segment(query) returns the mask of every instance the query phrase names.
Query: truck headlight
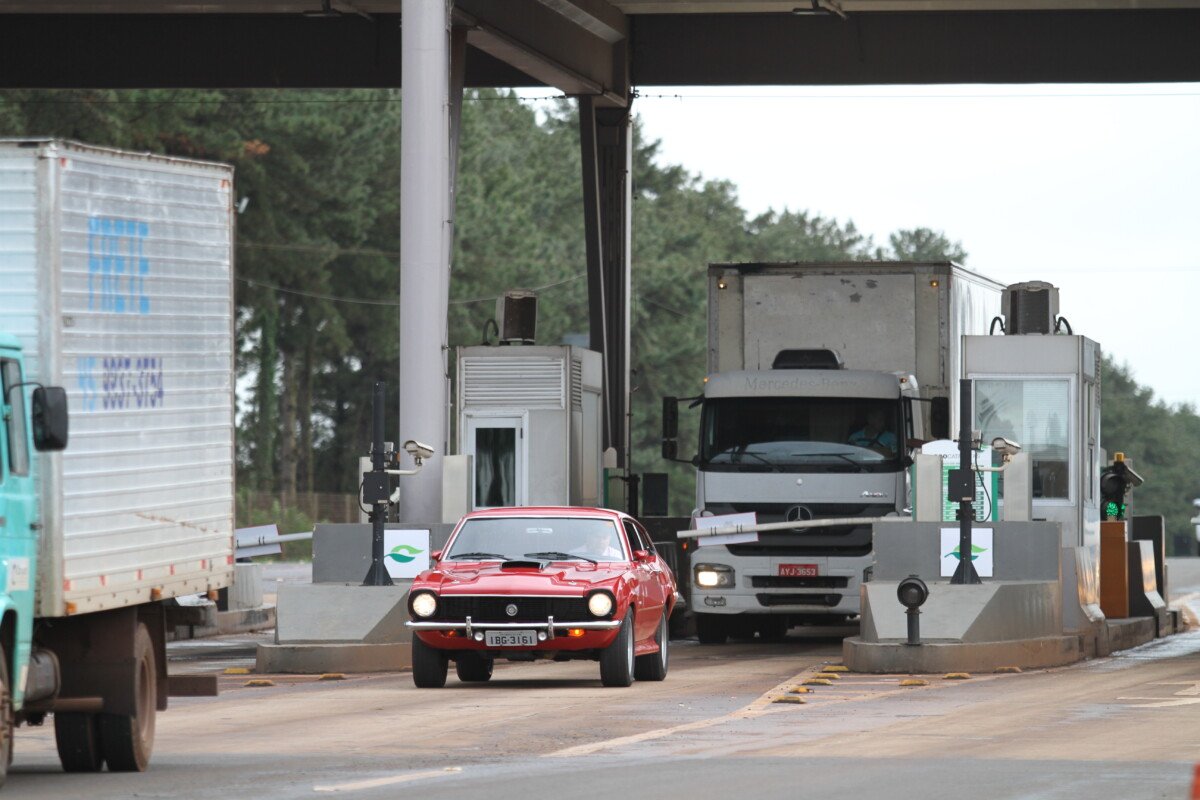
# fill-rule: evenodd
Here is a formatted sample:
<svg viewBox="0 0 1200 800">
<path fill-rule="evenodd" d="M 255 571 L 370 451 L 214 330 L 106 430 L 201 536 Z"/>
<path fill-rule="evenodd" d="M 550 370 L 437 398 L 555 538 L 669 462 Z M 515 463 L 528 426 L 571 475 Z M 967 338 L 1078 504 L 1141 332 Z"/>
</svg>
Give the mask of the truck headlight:
<svg viewBox="0 0 1200 800">
<path fill-rule="evenodd" d="M 608 615 L 612 612 L 614 605 L 614 600 L 607 592 L 594 592 L 588 599 L 587 604 L 589 612 L 596 617 L 604 617 Z"/>
<path fill-rule="evenodd" d="M 735 575 L 733 569 L 727 565 L 709 564 L 697 564 L 694 569 L 695 584 L 702 588 L 731 588 L 735 586 Z"/>
<path fill-rule="evenodd" d="M 426 618 L 433 616 L 437 609 L 437 598 L 433 593 L 426 591 L 422 591 L 413 595 L 410 602 L 410 606 L 414 615 L 419 617 Z"/>
</svg>

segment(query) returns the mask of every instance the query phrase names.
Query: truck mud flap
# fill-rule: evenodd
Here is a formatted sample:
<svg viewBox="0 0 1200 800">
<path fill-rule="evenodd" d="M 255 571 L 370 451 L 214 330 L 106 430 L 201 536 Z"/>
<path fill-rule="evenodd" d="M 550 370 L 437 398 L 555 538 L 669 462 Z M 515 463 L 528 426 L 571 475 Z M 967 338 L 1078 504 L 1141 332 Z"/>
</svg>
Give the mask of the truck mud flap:
<svg viewBox="0 0 1200 800">
<path fill-rule="evenodd" d="M 167 680 L 167 695 L 173 697 L 213 697 L 218 696 L 218 681 L 216 675 L 170 675 Z"/>
</svg>

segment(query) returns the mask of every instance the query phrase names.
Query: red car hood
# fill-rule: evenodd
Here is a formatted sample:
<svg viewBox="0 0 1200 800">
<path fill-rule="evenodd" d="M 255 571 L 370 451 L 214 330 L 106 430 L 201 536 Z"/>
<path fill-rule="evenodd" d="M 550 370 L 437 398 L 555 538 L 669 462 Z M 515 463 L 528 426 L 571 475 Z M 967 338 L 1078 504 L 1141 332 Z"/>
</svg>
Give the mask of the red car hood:
<svg viewBox="0 0 1200 800">
<path fill-rule="evenodd" d="M 505 594 L 520 595 L 530 594 L 545 595 L 580 596 L 593 589 L 611 585 L 631 569 L 627 564 L 552 563 L 544 569 L 533 567 L 517 567 L 501 568 L 500 562 L 444 562 L 423 573 L 414 580 L 412 591 L 420 588 L 431 589 L 445 595 Z"/>
</svg>

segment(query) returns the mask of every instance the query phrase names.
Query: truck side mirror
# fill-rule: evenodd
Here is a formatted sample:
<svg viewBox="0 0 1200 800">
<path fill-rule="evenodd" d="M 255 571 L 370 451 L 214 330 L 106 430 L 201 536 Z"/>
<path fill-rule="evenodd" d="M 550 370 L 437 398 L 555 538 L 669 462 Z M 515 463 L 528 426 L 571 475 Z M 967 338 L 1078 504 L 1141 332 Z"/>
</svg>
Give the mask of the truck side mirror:
<svg viewBox="0 0 1200 800">
<path fill-rule="evenodd" d="M 66 448 L 68 441 L 68 408 L 66 391 L 61 387 L 37 387 L 32 394 L 32 413 L 31 417 L 35 448 L 40 451 L 59 451 Z"/>
<path fill-rule="evenodd" d="M 662 458 L 669 460 L 676 459 L 678 451 L 677 439 L 678 435 L 678 397 L 667 396 L 662 399 Z"/>
<path fill-rule="evenodd" d="M 948 397 L 939 396 L 931 398 L 930 416 L 931 438 L 937 440 L 946 440 L 951 438 L 950 427 L 950 402 Z"/>
</svg>

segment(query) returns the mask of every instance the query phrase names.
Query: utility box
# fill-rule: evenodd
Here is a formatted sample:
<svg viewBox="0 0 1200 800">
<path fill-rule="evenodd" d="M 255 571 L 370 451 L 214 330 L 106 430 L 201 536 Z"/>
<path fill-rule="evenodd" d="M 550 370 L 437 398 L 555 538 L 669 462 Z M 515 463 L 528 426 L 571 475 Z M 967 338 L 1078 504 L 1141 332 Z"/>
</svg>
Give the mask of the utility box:
<svg viewBox="0 0 1200 800">
<path fill-rule="evenodd" d="M 601 505 L 602 361 L 600 354 L 574 345 L 554 346 L 474 346 L 457 348 L 456 393 L 457 421 L 457 453 L 473 457 L 473 509 L 503 506 L 552 505 Z"/>
</svg>

